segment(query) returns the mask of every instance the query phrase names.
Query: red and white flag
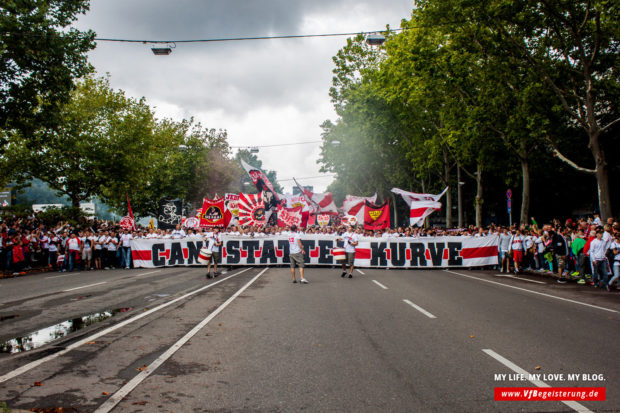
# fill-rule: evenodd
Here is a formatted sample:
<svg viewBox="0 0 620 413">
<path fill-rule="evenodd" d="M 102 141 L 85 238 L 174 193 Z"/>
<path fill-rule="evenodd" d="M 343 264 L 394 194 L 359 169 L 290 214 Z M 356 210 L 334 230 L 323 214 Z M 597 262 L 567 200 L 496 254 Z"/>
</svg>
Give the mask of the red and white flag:
<svg viewBox="0 0 620 413">
<path fill-rule="evenodd" d="M 128 193 L 126 194 L 127 198 L 128 212 L 128 216 L 131 220 L 131 230 L 136 230 L 135 221 L 134 217 L 130 203 L 129 197 Z"/>
<path fill-rule="evenodd" d="M 338 215 L 338 210 L 333 200 L 332 194 L 328 192 L 326 193 L 315 193 L 299 185 L 299 183 L 294 179 L 293 179 L 296 184 L 301 192 L 305 197 L 307 202 L 310 207 L 313 214 L 331 214 Z"/>
<path fill-rule="evenodd" d="M 366 200 L 372 203 L 376 203 L 377 193 L 370 197 L 363 197 L 350 195 L 346 195 L 342 207 L 344 215 L 350 215 L 355 217 L 357 222 L 363 222 L 364 218 L 364 205 Z"/>
<path fill-rule="evenodd" d="M 238 202 L 239 212 L 239 225 L 263 226 L 265 223 L 265 206 L 262 192 L 255 194 L 248 194 L 240 193 Z"/>
<path fill-rule="evenodd" d="M 302 222 L 302 207 L 300 206 L 293 208 L 286 208 L 278 204 L 277 216 L 278 220 L 278 226 L 283 227 L 295 225 L 300 226 Z"/>
<path fill-rule="evenodd" d="M 382 229 L 390 227 L 390 220 L 389 202 L 388 200 L 382 205 L 376 205 L 365 200 L 363 223 L 364 221 L 364 229 L 369 230 L 375 230 Z"/>
<path fill-rule="evenodd" d="M 447 186 L 440 194 L 426 194 L 409 192 L 396 188 L 392 188 L 391 192 L 401 195 L 410 208 L 410 225 L 416 225 L 421 226 L 424 221 L 424 219 L 432 213 L 441 209 L 442 205 L 438 200 L 447 192 L 448 188 Z"/>
</svg>

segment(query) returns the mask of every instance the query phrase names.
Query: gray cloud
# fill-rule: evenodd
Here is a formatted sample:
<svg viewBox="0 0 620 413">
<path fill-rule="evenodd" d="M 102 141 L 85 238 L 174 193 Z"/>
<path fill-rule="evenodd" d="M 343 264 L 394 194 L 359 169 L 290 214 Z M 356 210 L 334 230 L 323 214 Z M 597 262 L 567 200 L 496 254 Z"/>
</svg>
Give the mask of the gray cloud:
<svg viewBox="0 0 620 413">
<path fill-rule="evenodd" d="M 230 138 L 235 145 L 276 143 L 285 140 L 320 140 L 320 123 L 334 114 L 330 110 L 328 91 L 331 84 L 333 64 L 331 58 L 345 43 L 345 37 L 186 44 L 178 44 L 170 56 L 153 56 L 149 49 L 151 45 L 100 42 L 89 58 L 100 74 L 110 73 L 112 86 L 126 91 L 129 95 L 137 97 L 145 96 L 148 102 L 157 106 L 159 116 L 197 117 L 207 127 L 228 129 Z M 94 29 L 99 37 L 164 40 L 348 32 L 382 29 L 387 23 L 397 27 L 401 19 L 409 17 L 413 4 L 408 0 L 381 2 L 366 0 L 319 0 L 312 1 L 282 0 L 231 0 L 209 1 L 185 0 L 174 1 L 150 0 L 92 0 L 90 12 L 80 18 L 76 27 Z M 281 177 L 319 175 L 316 163 L 318 149 L 289 147 L 286 152 L 261 152 L 267 168 L 277 170 Z M 293 171 L 287 164 L 289 155 L 302 158 Z"/>
</svg>

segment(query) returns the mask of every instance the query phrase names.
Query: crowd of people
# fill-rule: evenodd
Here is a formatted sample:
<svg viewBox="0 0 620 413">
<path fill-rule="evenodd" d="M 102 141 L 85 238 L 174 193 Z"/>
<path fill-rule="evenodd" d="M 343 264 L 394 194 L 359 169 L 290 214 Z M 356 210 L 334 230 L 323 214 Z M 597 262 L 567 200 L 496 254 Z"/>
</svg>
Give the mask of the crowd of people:
<svg viewBox="0 0 620 413">
<path fill-rule="evenodd" d="M 499 264 L 496 269 L 502 272 L 515 272 L 534 271 L 554 274 L 561 284 L 573 278 L 579 284 L 585 284 L 610 290 L 620 277 L 620 226 L 612 217 L 603 223 L 597 215 L 575 221 L 569 219 L 562 223 L 557 220 L 539 227 L 533 219 L 531 225 L 504 227 L 493 224 L 485 228 L 470 227 L 450 229 L 431 227 L 401 227 L 372 231 L 364 230 L 359 226 L 354 230 L 358 237 L 372 237 L 379 238 L 449 236 L 499 237 L 498 252 Z M 179 225 L 169 230 L 139 227 L 134 230 L 124 229 L 113 223 L 94 219 L 84 220 L 75 226 L 63 221 L 49 227 L 40 222 L 35 215 L 28 218 L 5 218 L 0 225 L 0 269 L 6 274 L 20 274 L 33 268 L 48 269 L 54 271 L 92 270 L 119 268 L 131 268 L 131 239 L 171 239 L 192 238 L 206 240 L 212 248 L 217 241 L 212 230 L 184 228 Z M 290 228 L 272 227 L 236 226 L 232 225 L 217 235 L 257 238 L 290 234 Z M 346 232 L 346 227 L 338 225 L 310 226 L 300 230 L 304 235 L 340 236 Z"/>
</svg>

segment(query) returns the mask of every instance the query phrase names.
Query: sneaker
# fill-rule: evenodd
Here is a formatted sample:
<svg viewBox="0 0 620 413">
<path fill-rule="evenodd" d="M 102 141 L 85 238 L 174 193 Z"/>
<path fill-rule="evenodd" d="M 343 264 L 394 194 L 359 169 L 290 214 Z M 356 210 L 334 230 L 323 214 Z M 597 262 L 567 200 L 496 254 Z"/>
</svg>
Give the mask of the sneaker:
<svg viewBox="0 0 620 413">
<path fill-rule="evenodd" d="M 213 276 L 215 279 L 218 275 L 219 277 L 219 272 L 214 272 Z"/>
<path fill-rule="evenodd" d="M 607 292 L 611 292 L 611 290 L 609 284 L 605 284 L 605 288 Z"/>
<path fill-rule="evenodd" d="M 565 284 L 567 281 L 563 279 L 559 278 L 561 279 L 557 279 L 556 282 L 561 284 Z"/>
<path fill-rule="evenodd" d="M 352 274 L 350 274 L 349 273 L 348 278 L 352 278 Z"/>
<path fill-rule="evenodd" d="M 583 279 L 579 279 L 581 280 L 577 281 L 577 284 L 581 285 L 585 285 L 586 283 L 587 282 Z"/>
<path fill-rule="evenodd" d="M 297 283 L 297 280 L 295 279 L 291 282 L 293 283 Z"/>
<path fill-rule="evenodd" d="M 211 279 L 212 277 L 210 273 L 207 273 L 206 276 L 207 279 Z"/>
<path fill-rule="evenodd" d="M 346 275 L 346 271 L 343 271 L 341 275 L 342 278 L 343 276 L 343 279 Z"/>
<path fill-rule="evenodd" d="M 579 272 L 577 271 L 573 272 L 571 275 L 574 277 L 579 276 Z"/>
<path fill-rule="evenodd" d="M 301 278 L 300 280 L 300 284 L 301 283 L 307 284 L 308 282 L 305 278 Z"/>
</svg>

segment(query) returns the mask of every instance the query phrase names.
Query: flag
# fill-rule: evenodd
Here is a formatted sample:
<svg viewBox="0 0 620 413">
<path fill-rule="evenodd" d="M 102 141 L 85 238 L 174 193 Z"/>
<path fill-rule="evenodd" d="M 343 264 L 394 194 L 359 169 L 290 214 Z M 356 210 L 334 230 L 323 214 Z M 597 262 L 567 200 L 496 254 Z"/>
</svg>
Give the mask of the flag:
<svg viewBox="0 0 620 413">
<path fill-rule="evenodd" d="M 203 205 L 201 210 L 199 227 L 204 228 L 225 228 L 227 223 L 226 220 L 225 203 L 224 198 L 222 198 L 211 200 L 207 198 L 203 198 Z"/>
<path fill-rule="evenodd" d="M 248 164 L 242 160 L 240 160 L 243 167 L 246 171 L 259 192 L 265 192 L 264 200 L 266 209 L 276 208 L 278 204 L 280 199 L 268 177 L 259 169 L 252 166 Z"/>
<path fill-rule="evenodd" d="M 424 219 L 432 213 L 440 210 L 442 205 L 438 200 L 447 192 L 448 188 L 447 186 L 439 195 L 430 194 L 412 193 L 394 187 L 391 192 L 401 195 L 410 208 L 410 225 L 416 225 L 421 226 L 424 221 Z"/>
<path fill-rule="evenodd" d="M 158 227 L 162 229 L 174 229 L 176 225 L 182 223 L 182 201 L 177 199 L 173 200 L 161 199 L 159 203 L 158 217 Z"/>
<path fill-rule="evenodd" d="M 302 207 L 300 206 L 293 208 L 288 208 L 278 205 L 277 213 L 278 223 L 278 227 L 283 227 L 295 225 L 300 226 L 302 221 Z"/>
<path fill-rule="evenodd" d="M 363 222 L 364 218 L 364 209 L 365 201 L 368 201 L 372 203 L 376 202 L 377 195 L 376 192 L 373 196 L 369 197 L 364 197 L 348 195 L 344 199 L 342 207 L 344 215 L 348 215 L 355 216 L 357 222 Z"/>
<path fill-rule="evenodd" d="M 293 178 L 294 181 L 301 192 L 305 197 L 307 202 L 311 209 L 311 213 L 315 214 L 319 213 L 324 214 L 332 214 L 337 215 L 338 211 L 336 206 L 333 200 L 332 194 L 328 192 L 326 193 L 315 193 L 299 185 L 299 183 Z"/>
<path fill-rule="evenodd" d="M 304 229 L 307 225 L 311 210 L 307 203 L 306 198 L 303 194 L 297 195 L 287 194 L 282 197 L 286 200 L 286 207 L 290 209 L 290 208 L 294 208 L 301 207 L 301 223 L 298 225 Z"/>
<path fill-rule="evenodd" d="M 134 216 L 132 210 L 128 193 L 126 193 L 127 199 L 128 210 L 128 214 L 131 219 L 132 225 L 131 229 L 135 231 L 136 229 Z"/>
<path fill-rule="evenodd" d="M 389 200 L 385 200 L 387 201 L 382 205 L 376 205 L 368 201 L 365 201 L 364 210 L 364 229 L 369 230 L 375 230 L 382 229 L 390 227 L 390 221 Z"/>
<path fill-rule="evenodd" d="M 148 227 L 150 229 L 155 229 L 154 223 L 154 219 L 151 217 Z"/>
<path fill-rule="evenodd" d="M 265 206 L 262 192 L 255 194 L 248 194 L 240 193 L 238 202 L 239 210 L 239 225 L 263 226 L 265 223 Z"/>
</svg>

